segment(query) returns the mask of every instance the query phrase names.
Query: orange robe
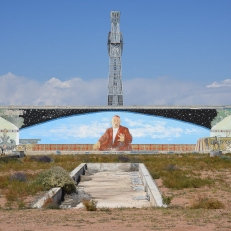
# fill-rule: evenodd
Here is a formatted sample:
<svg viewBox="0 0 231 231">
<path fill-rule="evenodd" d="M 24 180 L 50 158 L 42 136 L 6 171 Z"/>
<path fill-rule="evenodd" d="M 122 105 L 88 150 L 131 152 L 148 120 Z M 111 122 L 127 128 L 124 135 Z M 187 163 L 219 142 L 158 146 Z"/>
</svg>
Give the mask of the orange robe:
<svg viewBox="0 0 231 231">
<path fill-rule="evenodd" d="M 132 141 L 132 136 L 130 133 L 128 128 L 123 126 L 119 126 L 114 142 L 113 141 L 113 129 L 112 127 L 107 129 L 104 134 L 103 134 L 99 140 L 100 144 L 100 151 L 107 151 L 113 149 L 117 150 L 118 151 L 131 151 L 132 149 L 131 143 Z M 119 141 L 118 142 L 120 133 L 122 133 L 124 136 L 124 142 Z"/>
</svg>

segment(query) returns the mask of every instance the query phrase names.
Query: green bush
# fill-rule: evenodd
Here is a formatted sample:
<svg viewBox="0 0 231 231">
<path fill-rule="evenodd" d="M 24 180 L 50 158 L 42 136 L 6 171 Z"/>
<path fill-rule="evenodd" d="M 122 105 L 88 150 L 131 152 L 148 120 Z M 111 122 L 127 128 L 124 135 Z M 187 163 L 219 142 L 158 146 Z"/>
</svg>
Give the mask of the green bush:
<svg viewBox="0 0 231 231">
<path fill-rule="evenodd" d="M 44 189 L 47 190 L 48 190 L 55 187 L 61 187 L 64 191 L 64 192 L 70 194 L 68 193 L 76 192 L 76 188 L 75 181 L 70 177 L 68 172 L 62 168 L 58 166 L 57 167 L 53 167 L 40 174 L 36 180 L 35 179 L 35 184 L 39 184 L 43 185 Z"/>
<path fill-rule="evenodd" d="M 168 206 L 169 205 L 170 205 L 173 198 L 173 196 L 168 196 L 164 194 L 162 194 L 162 199 L 164 204 Z"/>
</svg>

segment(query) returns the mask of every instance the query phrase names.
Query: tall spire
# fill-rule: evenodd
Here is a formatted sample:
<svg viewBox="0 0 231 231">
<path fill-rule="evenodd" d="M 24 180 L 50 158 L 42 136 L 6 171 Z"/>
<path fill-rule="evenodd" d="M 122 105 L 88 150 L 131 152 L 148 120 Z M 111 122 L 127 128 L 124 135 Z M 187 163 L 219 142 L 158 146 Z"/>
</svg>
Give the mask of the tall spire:
<svg viewBox="0 0 231 231">
<path fill-rule="evenodd" d="M 122 68 L 121 59 L 123 47 L 123 39 L 122 34 L 120 31 L 120 12 L 118 11 L 111 11 L 110 15 L 111 21 L 111 30 L 108 35 L 108 41 L 107 46 L 108 44 L 109 64 L 109 72 L 108 93 L 108 105 L 117 106 L 123 105 L 123 101 L 122 80 Z"/>
</svg>

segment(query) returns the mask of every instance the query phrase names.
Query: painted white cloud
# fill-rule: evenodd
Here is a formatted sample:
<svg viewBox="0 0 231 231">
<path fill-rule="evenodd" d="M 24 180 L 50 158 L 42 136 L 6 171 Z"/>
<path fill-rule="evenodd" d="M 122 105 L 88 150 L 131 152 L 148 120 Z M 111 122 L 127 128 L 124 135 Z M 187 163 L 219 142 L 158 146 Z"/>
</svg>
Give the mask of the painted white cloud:
<svg viewBox="0 0 231 231">
<path fill-rule="evenodd" d="M 231 79 L 225 79 L 225 80 L 218 82 L 216 82 L 216 81 L 211 84 L 212 85 L 208 85 L 205 87 L 210 88 L 214 88 L 227 87 L 231 87 Z"/>
<path fill-rule="evenodd" d="M 140 137 L 138 138 L 145 137 L 150 137 L 154 139 L 172 138 L 179 137 L 185 134 L 193 134 L 191 133 L 197 134 L 199 131 L 199 129 L 193 128 L 190 129 L 186 128 L 169 126 L 166 121 L 161 121 L 157 120 L 149 121 L 148 123 L 143 120 L 138 120 L 134 121 L 128 118 L 125 118 L 125 120 L 131 128 L 129 129 L 133 136 L 134 137 Z"/>
<path fill-rule="evenodd" d="M 128 118 L 124 118 L 124 122 L 125 120 L 127 122 L 129 127 L 142 126 L 144 126 L 144 121 L 142 120 L 132 120 Z"/>
<path fill-rule="evenodd" d="M 11 73 L 7 73 L 6 75 L 0 76 L 0 105 L 85 105 L 107 105 L 107 77 L 103 78 L 88 80 L 84 80 L 80 78 L 73 78 L 66 81 L 62 81 L 54 77 L 44 83 L 40 81 L 24 77 L 17 76 Z M 231 91 L 230 92 L 231 83 L 231 79 L 227 79 L 220 82 L 214 82 L 211 84 L 206 86 L 202 86 L 196 83 L 176 80 L 169 77 L 159 77 L 151 79 L 139 78 L 127 80 L 123 80 L 124 101 L 124 105 L 209 105 L 230 105 Z"/>
<path fill-rule="evenodd" d="M 62 140 L 79 139 L 94 138 L 99 139 L 108 127 L 108 123 L 105 123 L 102 121 L 98 122 L 92 122 L 88 124 L 61 124 L 52 128 L 38 128 L 31 131 L 30 134 L 39 137 L 43 136 L 48 138 L 52 140 L 57 140 L 64 139 Z M 131 128 L 129 129 L 134 138 L 145 138 L 145 137 L 154 139 L 158 139 L 169 138 L 169 139 L 179 137 L 185 134 L 193 133 L 197 134 L 199 131 L 199 129 L 192 128 L 192 129 L 177 127 L 168 126 L 166 122 L 156 120 L 153 122 L 145 123 L 145 121 L 140 121 L 134 125 L 130 120 L 126 118 L 125 120 Z"/>
<path fill-rule="evenodd" d="M 62 140 L 60 139 L 67 140 L 76 139 L 95 138 L 99 138 L 105 131 L 108 127 L 108 123 L 94 122 L 92 122 L 88 124 L 79 124 L 81 125 L 73 124 L 60 124 L 59 126 L 55 126 L 52 128 L 44 129 L 46 128 L 38 128 L 28 133 L 31 135 L 40 137 L 44 137 L 55 140 Z"/>
</svg>

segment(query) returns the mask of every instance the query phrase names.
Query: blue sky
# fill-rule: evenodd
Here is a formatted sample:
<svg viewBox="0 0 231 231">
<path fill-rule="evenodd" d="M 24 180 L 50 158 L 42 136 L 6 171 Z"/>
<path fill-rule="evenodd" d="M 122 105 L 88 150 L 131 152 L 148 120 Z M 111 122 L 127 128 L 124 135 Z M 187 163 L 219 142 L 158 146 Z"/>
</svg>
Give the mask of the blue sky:
<svg viewBox="0 0 231 231">
<path fill-rule="evenodd" d="M 117 10 L 121 12 L 121 29 L 124 39 L 124 50 L 122 58 L 122 68 L 124 99 L 124 105 L 230 105 L 231 91 L 231 33 L 230 26 L 231 16 L 230 12 L 231 6 L 231 0 L 174 0 L 116 0 L 81 0 L 43 0 L 37 1 L 25 0 L 21 1 L 13 0 L 1 0 L 0 9 L 0 105 L 107 105 L 107 84 L 109 59 L 107 51 L 107 35 L 110 28 L 110 10 Z"/>
<path fill-rule="evenodd" d="M 52 121 L 20 130 L 20 139 L 36 139 L 40 138 L 42 140 L 38 143 L 51 144 L 76 144 L 74 143 L 83 144 L 92 144 L 97 142 L 107 128 L 111 127 L 111 118 L 116 114 L 120 116 L 121 120 L 121 125 L 128 127 L 129 130 L 133 137 L 133 144 L 196 144 L 197 140 L 202 137 L 209 137 L 210 133 L 209 129 L 176 120 L 153 116 L 142 115 L 134 113 L 122 112 L 103 112 L 99 113 L 94 113 L 90 114 L 73 116 L 54 120 Z"/>
</svg>

